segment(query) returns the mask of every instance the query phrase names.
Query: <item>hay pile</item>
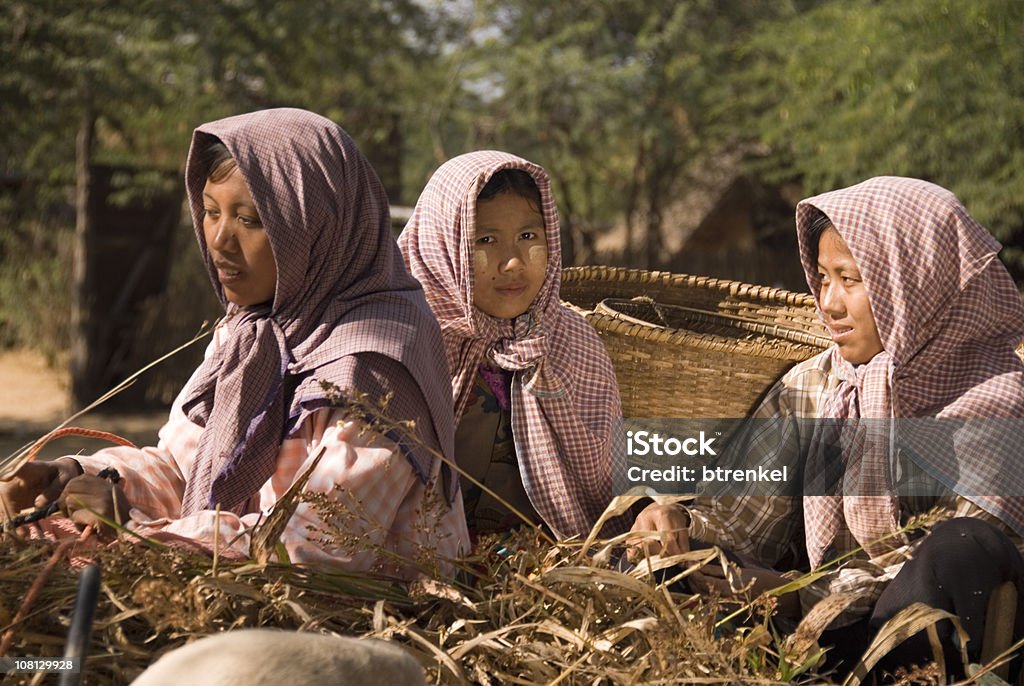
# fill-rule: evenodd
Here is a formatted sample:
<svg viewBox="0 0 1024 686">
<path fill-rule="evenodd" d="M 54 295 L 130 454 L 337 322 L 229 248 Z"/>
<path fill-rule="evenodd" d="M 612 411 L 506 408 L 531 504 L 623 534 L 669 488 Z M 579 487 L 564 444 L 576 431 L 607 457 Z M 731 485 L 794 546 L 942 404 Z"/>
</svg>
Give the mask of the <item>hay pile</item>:
<svg viewBox="0 0 1024 686">
<path fill-rule="evenodd" d="M 663 561 L 651 558 L 628 574 L 608 568 L 612 546 L 582 548 L 580 544 L 552 543 L 538 531 L 525 529 L 481 541 L 477 556 L 463 561 L 460 580 L 426 576 L 410 585 L 334 571 L 313 570 L 277 561 L 227 561 L 154 542 L 119 542 L 85 551 L 102 569 L 103 580 L 86 670 L 87 684 L 127 684 L 163 653 L 204 635 L 238 628 L 259 626 L 391 639 L 404 645 L 424 666 L 431 684 L 721 684 L 834 683 L 814 670 L 821 653 L 815 640 L 829 617 L 844 606 L 841 598 L 821 603 L 790 636 L 781 635 L 773 629 L 774 598 L 767 594 L 741 606 L 668 590 L 674 579 L 655 580 L 652 572 L 675 562 L 682 576 L 703 565 L 725 563 L 716 550 L 695 551 Z M 48 577 L 26 618 L 13 627 L 15 639 L 8 656 L 58 657 L 63 651 L 77 586 L 77 571 L 65 562 Z M 8 535 L 0 544 L 0 632 L 8 630 L 19 605 L 54 550 L 53 542 L 20 540 Z M 899 634 L 921 630 L 948 614 L 913 606 L 884 630 L 869 651 L 883 656 Z M 920 670 L 907 683 L 944 683 L 934 667 Z M 3 684 L 41 684 L 44 676 L 9 675 Z"/>
<path fill-rule="evenodd" d="M 57 544 L 6 531 L 0 540 L 0 632 L 14 634 L 8 656 L 51 657 L 62 656 L 77 588 L 77 571 L 68 561 L 86 556 L 100 565 L 103 580 L 85 672 L 89 685 L 128 684 L 163 653 L 209 634 L 246 627 L 269 627 L 389 639 L 404 645 L 423 664 L 430 682 L 440 684 L 724 684 L 833 683 L 815 670 L 822 654 L 815 639 L 851 599 L 835 596 L 817 605 L 790 635 L 779 634 L 772 619 L 776 595 L 812 580 L 813 574 L 740 605 L 673 591 L 675 582 L 707 564 L 730 565 L 717 549 L 695 551 L 663 560 L 648 558 L 628 573 L 611 569 L 629 534 L 610 541 L 554 542 L 539 530 L 525 527 L 506 535 L 480 540 L 475 557 L 460 561 L 458 579 L 446 578 L 433 560 L 405 561 L 423 572 L 418 582 L 401 584 L 381 578 L 295 566 L 280 557 L 280 531 L 300 500 L 328 510 L 336 506 L 300 491 L 308 470 L 251 536 L 250 560 L 227 560 L 127 534 L 110 545 L 67 550 L 66 558 L 47 577 L 43 572 Z M 913 605 L 885 626 L 868 652 L 872 665 L 906 634 L 925 629 L 949 614 Z M 404 428 L 388 422 L 381 407 L 370 407 L 359 397 L 345 399 L 361 417 L 376 417 L 370 428 L 384 432 Z M 593 531 L 609 518 L 622 514 L 639 498 L 623 496 L 615 498 Z M 345 539 L 345 513 L 325 512 L 325 520 L 343 524 L 335 532 L 319 532 L 329 538 Z M 7 675 L 2 684 L 41 684 L 46 675 Z M 936 671 L 924 668 L 903 683 L 935 683 Z M 42 589 L 23 619 L 15 621 L 33 584 Z M 1 465 L 13 470 L 25 454 Z M 671 567 L 675 577 L 659 579 L 659 572 Z M 863 669 L 846 683 L 856 686 Z"/>
<path fill-rule="evenodd" d="M 406 586 L 339 573 L 316 572 L 286 564 L 218 561 L 189 551 L 150 544 L 119 543 L 89 553 L 102 568 L 103 581 L 86 672 L 90 684 L 127 684 L 160 654 L 202 635 L 242 627 L 265 626 L 394 639 L 406 645 L 422 661 L 434 683 L 524 684 L 661 683 L 772 683 L 788 679 L 796 669 L 780 663 L 776 639 L 762 627 L 715 632 L 719 606 L 669 591 L 642 572 L 632 575 L 605 569 L 590 557 L 579 560 L 579 546 L 550 546 L 533 532 L 525 531 L 504 539 L 484 542 L 482 555 L 466 562 L 468 584 L 428 578 Z M 11 656 L 54 656 L 62 654 L 77 583 L 77 572 L 63 564 L 49 577 L 29 616 L 16 629 Z M 53 550 L 52 543 L 8 541 L 0 549 L 0 626 L 5 626 Z"/>
</svg>

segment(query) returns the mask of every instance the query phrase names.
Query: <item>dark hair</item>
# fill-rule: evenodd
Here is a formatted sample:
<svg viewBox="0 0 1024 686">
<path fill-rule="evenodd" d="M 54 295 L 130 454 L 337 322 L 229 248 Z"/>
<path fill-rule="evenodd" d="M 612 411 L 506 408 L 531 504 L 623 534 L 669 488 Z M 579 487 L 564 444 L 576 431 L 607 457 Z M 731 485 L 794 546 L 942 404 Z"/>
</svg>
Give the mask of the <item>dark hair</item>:
<svg viewBox="0 0 1024 686">
<path fill-rule="evenodd" d="M 816 264 L 818 260 L 819 245 L 822 235 L 829 230 L 835 231 L 835 228 L 829 217 L 819 210 L 816 210 L 816 214 L 810 220 L 807 232 L 808 240 L 808 248 L 810 252 L 812 263 Z"/>
<path fill-rule="evenodd" d="M 523 170 L 515 169 L 502 169 L 491 176 L 477 197 L 478 202 L 490 200 L 502 193 L 512 193 L 531 202 L 535 209 L 540 213 L 542 205 L 542 200 L 539 188 L 531 175 Z"/>
<path fill-rule="evenodd" d="M 219 183 L 228 178 L 237 167 L 237 163 L 225 145 L 218 140 L 203 151 L 200 157 L 201 168 L 205 169 L 207 179 L 214 183 Z"/>
</svg>

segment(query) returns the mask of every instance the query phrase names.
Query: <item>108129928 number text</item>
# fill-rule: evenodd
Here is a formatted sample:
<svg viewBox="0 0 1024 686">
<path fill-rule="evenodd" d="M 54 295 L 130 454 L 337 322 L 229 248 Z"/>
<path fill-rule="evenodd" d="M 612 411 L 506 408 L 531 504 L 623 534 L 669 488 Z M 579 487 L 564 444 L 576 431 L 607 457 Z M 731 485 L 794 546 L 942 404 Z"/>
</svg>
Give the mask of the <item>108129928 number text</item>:
<svg viewBox="0 0 1024 686">
<path fill-rule="evenodd" d="M 78 673 L 80 669 L 79 658 L 27 657 L 0 657 L 0 673 Z"/>
</svg>

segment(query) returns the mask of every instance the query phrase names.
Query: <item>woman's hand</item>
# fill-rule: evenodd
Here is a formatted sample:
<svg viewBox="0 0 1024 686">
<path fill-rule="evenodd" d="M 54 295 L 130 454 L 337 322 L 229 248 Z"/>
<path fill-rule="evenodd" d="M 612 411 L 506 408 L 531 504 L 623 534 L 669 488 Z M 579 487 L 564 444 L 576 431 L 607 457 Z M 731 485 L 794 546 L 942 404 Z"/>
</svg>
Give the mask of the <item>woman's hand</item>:
<svg viewBox="0 0 1024 686">
<path fill-rule="evenodd" d="M 660 554 L 665 557 L 681 554 L 690 551 L 688 527 L 689 523 L 689 516 L 684 509 L 675 505 L 661 505 L 653 503 L 645 508 L 637 517 L 630 531 L 657 531 L 660 535 L 658 540 L 649 539 L 633 545 L 630 551 L 630 558 L 636 557 L 642 549 L 646 555 Z"/>
<path fill-rule="evenodd" d="M 60 506 L 74 523 L 82 527 L 91 526 L 100 534 L 111 535 L 115 531 L 104 520 L 115 522 L 120 525 L 128 520 L 129 507 L 123 490 L 120 485 L 98 476 L 85 474 L 72 479 L 65 488 L 60 498 Z"/>
<path fill-rule="evenodd" d="M 78 462 L 72 458 L 61 458 L 50 462 L 25 462 L 8 480 L 0 481 L 0 522 L 9 521 L 25 509 L 45 507 L 59 498 L 69 482 L 84 472 Z"/>
</svg>

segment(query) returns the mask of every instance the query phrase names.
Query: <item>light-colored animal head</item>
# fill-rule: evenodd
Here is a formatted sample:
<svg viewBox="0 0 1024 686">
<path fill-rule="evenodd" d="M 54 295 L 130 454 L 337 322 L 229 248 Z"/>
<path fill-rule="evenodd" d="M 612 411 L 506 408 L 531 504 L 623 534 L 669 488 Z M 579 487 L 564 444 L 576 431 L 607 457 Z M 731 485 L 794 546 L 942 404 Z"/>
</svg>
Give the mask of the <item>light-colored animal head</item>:
<svg viewBox="0 0 1024 686">
<path fill-rule="evenodd" d="M 152 665 L 134 682 L 134 686 L 288 686 L 426 686 L 422 669 L 414 658 L 397 645 L 378 640 L 329 636 L 303 632 L 290 632 L 265 629 L 245 629 L 208 637 L 167 653 Z"/>
</svg>

